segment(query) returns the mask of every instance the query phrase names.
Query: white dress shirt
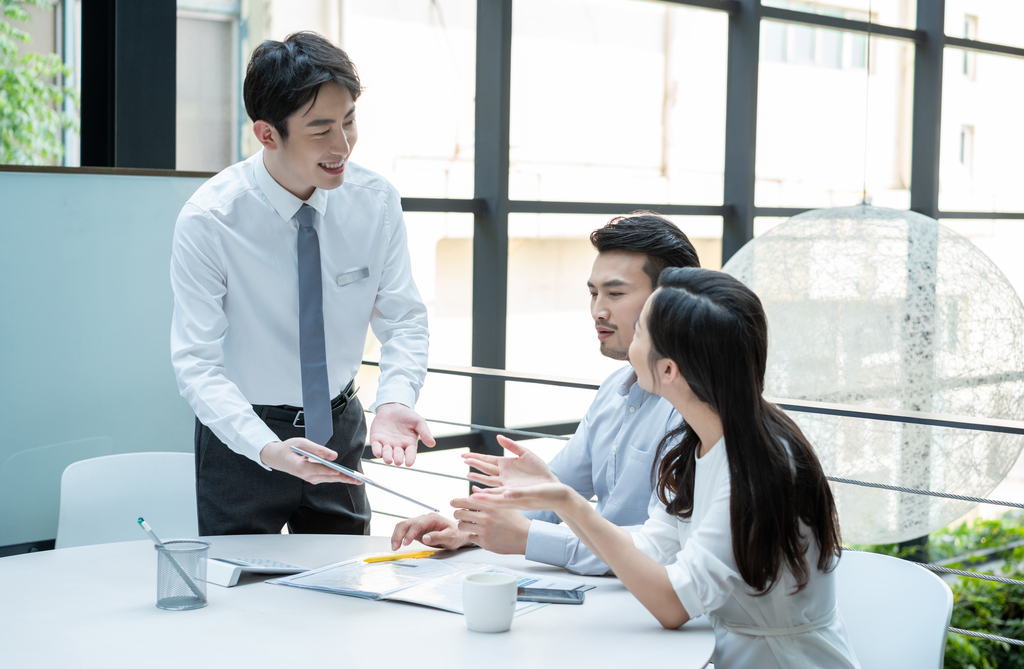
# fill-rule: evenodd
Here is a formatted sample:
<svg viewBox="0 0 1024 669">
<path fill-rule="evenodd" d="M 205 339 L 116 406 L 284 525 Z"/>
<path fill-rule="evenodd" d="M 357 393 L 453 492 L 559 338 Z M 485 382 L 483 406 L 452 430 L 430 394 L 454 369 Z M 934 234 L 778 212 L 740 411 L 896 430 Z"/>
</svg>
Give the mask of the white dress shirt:
<svg viewBox="0 0 1024 669">
<path fill-rule="evenodd" d="M 634 526 L 643 524 L 657 500 L 652 498 L 651 474 L 657 447 L 665 434 L 679 425 L 682 419 L 669 402 L 643 390 L 636 382 L 637 378 L 632 366 L 626 365 L 609 376 L 601 385 L 586 415 L 571 439 L 548 465 L 560 481 L 570 486 L 586 498 L 598 496 L 597 511 L 602 517 L 619 526 Z M 563 567 L 576 573 L 602 575 L 608 573 L 608 567 L 591 552 L 553 512 L 525 512 L 531 521 L 525 554 L 528 559 Z"/>
<path fill-rule="evenodd" d="M 226 169 L 202 185 L 184 207 L 176 222 L 170 272 L 174 301 L 171 335 L 172 362 L 182 396 L 188 401 L 199 420 L 233 450 L 261 464 L 259 453 L 265 445 L 279 439 L 252 410 L 251 404 L 302 406 L 300 361 L 296 213 L 304 202 L 279 185 L 265 168 L 262 152 Z M 314 227 L 318 233 L 323 277 L 323 307 L 330 392 L 333 398 L 355 377 L 362 359 L 368 323 L 382 344 L 379 386 L 374 406 L 395 401 L 413 408 L 426 371 L 428 338 L 426 311 L 413 280 L 400 198 L 394 187 L 383 178 L 350 162 L 343 185 L 333 190 L 316 189 L 307 202 L 316 212 Z"/>
<path fill-rule="evenodd" d="M 852 669 L 860 666 L 848 641 L 843 620 L 837 608 L 833 572 L 824 573 L 817 570 L 818 551 L 815 541 L 809 536 L 806 558 L 811 568 L 808 582 L 801 592 L 794 593 L 796 581 L 788 570 L 784 570 L 781 579 L 769 593 L 760 597 L 742 580 L 735 562 L 730 523 L 730 474 L 724 440 L 720 440 L 710 451 L 696 461 L 693 514 L 688 521 L 669 515 L 660 503 L 643 527 L 632 532 L 633 543 L 644 553 L 667 567 L 668 576 L 679 599 L 692 619 L 707 613 L 715 625 L 716 647 L 713 661 L 717 669 L 748 667 L 790 669 L 822 667 Z"/>
</svg>

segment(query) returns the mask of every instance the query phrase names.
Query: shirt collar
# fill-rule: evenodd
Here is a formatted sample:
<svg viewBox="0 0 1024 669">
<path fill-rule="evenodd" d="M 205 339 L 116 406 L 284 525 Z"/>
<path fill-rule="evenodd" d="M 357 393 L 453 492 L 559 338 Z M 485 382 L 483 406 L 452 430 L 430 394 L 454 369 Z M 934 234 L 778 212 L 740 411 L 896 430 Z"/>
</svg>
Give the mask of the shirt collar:
<svg viewBox="0 0 1024 669">
<path fill-rule="evenodd" d="M 322 189 L 316 188 L 308 200 L 304 201 L 295 196 L 282 186 L 271 176 L 264 163 L 264 149 L 256 155 L 254 170 L 255 179 L 259 187 L 279 215 L 286 221 L 291 221 L 303 204 L 307 204 L 315 209 L 322 217 L 326 215 L 327 203 L 327 192 Z"/>
<path fill-rule="evenodd" d="M 640 387 L 638 383 L 638 377 L 635 370 L 631 368 L 629 374 L 618 389 L 618 393 L 624 398 L 629 398 L 631 395 L 633 404 L 636 408 L 642 407 L 652 394 Z"/>
<path fill-rule="evenodd" d="M 618 393 L 622 396 L 627 396 L 632 388 L 637 382 L 638 378 L 635 370 L 631 369 L 629 374 L 623 381 L 618 389 Z"/>
</svg>

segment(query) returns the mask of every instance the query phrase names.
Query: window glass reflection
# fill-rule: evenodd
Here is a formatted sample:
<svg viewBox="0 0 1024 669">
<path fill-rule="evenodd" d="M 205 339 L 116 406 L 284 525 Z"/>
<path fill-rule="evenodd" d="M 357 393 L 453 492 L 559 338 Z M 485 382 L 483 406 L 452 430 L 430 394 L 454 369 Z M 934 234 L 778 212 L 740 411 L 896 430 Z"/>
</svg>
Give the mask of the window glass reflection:
<svg viewBox="0 0 1024 669">
<path fill-rule="evenodd" d="M 976 77 L 966 77 L 963 71 L 964 50 L 947 48 L 944 56 L 942 111 L 940 135 L 940 180 L 939 207 L 941 211 L 987 211 L 1024 212 L 1024 191 L 1019 187 L 1024 181 L 1024 166 L 1019 159 L 1024 147 L 1024 126 L 1020 124 L 1019 111 L 1024 105 L 1024 88 L 1006 84 L 1015 81 L 1024 81 L 1024 59 L 976 53 Z"/>
<path fill-rule="evenodd" d="M 871 19 L 873 23 L 902 28 L 914 28 L 916 24 L 917 0 L 845 0 L 831 0 L 827 2 L 809 2 L 801 0 L 761 0 L 761 5 L 828 16 L 832 16 L 863 21 L 867 21 L 869 7 L 871 12 Z M 947 9 L 952 0 L 947 0 Z"/>
<path fill-rule="evenodd" d="M 948 36 L 1019 47 L 1024 47 L 1024 4 L 1015 0 L 945 0 L 945 32 Z M 970 75 L 971 58 L 961 52 L 957 69 L 966 75 Z"/>
<path fill-rule="evenodd" d="M 721 204 L 724 143 L 727 14 L 659 3 L 622 0 L 516 0 L 513 11 L 510 164 L 510 198 L 517 199 Z"/>
<path fill-rule="evenodd" d="M 825 207 L 858 204 L 866 196 L 877 206 L 909 208 L 910 158 L 914 45 L 890 39 L 871 37 L 871 66 L 868 72 L 865 36 L 843 32 L 830 37 L 832 31 L 813 29 L 819 45 L 833 50 L 819 49 L 815 63 L 802 63 L 788 58 L 783 62 L 762 58 L 759 69 L 757 145 L 755 195 L 757 207 Z M 770 29 L 771 22 L 763 21 L 761 40 Z M 840 64 L 836 59 L 837 48 L 842 55 Z"/>
</svg>

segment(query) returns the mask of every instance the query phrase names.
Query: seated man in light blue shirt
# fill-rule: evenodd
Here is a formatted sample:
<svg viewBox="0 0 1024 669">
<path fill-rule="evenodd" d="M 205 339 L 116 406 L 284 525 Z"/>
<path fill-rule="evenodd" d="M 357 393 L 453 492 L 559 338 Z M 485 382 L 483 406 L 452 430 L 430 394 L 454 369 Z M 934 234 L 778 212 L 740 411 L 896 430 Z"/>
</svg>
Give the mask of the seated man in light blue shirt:
<svg viewBox="0 0 1024 669">
<path fill-rule="evenodd" d="M 570 441 L 548 464 L 558 478 L 587 498 L 598 496 L 597 512 L 619 526 L 641 525 L 647 520 L 649 506 L 653 503 L 651 479 L 656 449 L 664 436 L 682 420 L 667 401 L 640 388 L 633 368 L 628 364 L 604 380 L 590 408 Z M 649 212 L 635 212 L 627 217 L 618 217 L 591 234 L 591 241 L 598 252 L 588 284 L 591 295 L 591 311 L 602 355 L 619 360 L 628 360 L 628 350 L 639 313 L 656 285 L 661 271 L 667 267 L 700 266 L 697 254 L 687 237 L 672 222 Z M 430 513 L 398 523 L 391 538 L 393 551 L 416 540 L 428 546 L 451 549 L 473 544 L 502 554 L 525 554 L 528 559 L 562 567 L 580 574 L 607 574 L 609 569 L 552 512 L 484 511 L 467 498 L 453 500 L 454 519 Z"/>
</svg>

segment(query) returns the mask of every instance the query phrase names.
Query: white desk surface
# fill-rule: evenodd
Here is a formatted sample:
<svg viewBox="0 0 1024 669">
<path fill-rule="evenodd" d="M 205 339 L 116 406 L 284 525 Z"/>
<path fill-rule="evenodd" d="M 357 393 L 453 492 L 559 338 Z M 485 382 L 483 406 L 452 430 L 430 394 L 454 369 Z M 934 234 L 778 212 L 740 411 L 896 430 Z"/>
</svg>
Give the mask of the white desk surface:
<svg viewBox="0 0 1024 669">
<path fill-rule="evenodd" d="M 666 631 L 615 578 L 577 577 L 598 587 L 588 592 L 583 606 L 552 605 L 516 617 L 508 633 L 488 634 L 469 632 L 461 615 L 402 603 L 375 601 L 262 583 L 262 578 L 247 577 L 232 589 L 208 584 L 208 607 L 191 611 L 165 611 L 156 608 L 156 554 L 149 540 L 57 550 L 0 558 L 0 666 L 13 668 L 166 667 L 176 669 L 335 666 L 347 669 L 406 667 L 417 669 L 572 667 L 670 666 L 674 669 L 701 668 L 709 662 L 715 645 L 711 626 L 704 617 L 673 631 Z M 268 535 L 212 537 L 210 556 L 266 558 L 313 568 L 365 552 L 390 551 L 389 538 L 315 535 Z M 502 556 L 471 549 L 449 559 L 495 564 L 538 573 L 562 570 L 531 562 L 520 556 Z"/>
</svg>

